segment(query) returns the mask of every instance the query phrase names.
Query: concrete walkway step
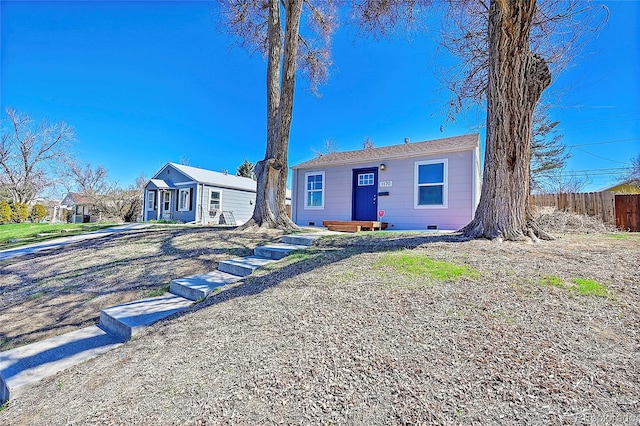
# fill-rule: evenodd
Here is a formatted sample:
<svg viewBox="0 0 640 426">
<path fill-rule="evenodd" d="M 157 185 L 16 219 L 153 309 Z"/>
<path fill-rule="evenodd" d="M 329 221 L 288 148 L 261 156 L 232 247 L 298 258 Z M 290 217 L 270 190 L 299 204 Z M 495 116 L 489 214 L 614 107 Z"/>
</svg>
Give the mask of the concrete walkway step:
<svg viewBox="0 0 640 426">
<path fill-rule="evenodd" d="M 298 245 L 311 246 L 321 235 L 317 234 L 295 234 L 283 235 L 281 238 L 282 243 Z"/>
<path fill-rule="evenodd" d="M 247 256 L 249 257 L 244 257 L 226 260 L 219 263 L 218 268 L 220 271 L 243 277 L 247 276 L 257 269 L 277 261 L 273 259 L 269 259 L 258 256 Z"/>
<path fill-rule="evenodd" d="M 268 245 L 258 246 L 254 249 L 254 253 L 256 256 L 263 257 L 268 259 L 272 259 L 279 260 L 285 257 L 292 251 L 297 250 L 305 249 L 309 246 L 297 244 L 274 243 Z"/>
<path fill-rule="evenodd" d="M 213 290 L 219 287 L 239 281 L 241 277 L 236 275 L 230 274 L 217 270 L 212 272 L 176 279 L 171 281 L 170 292 L 174 294 L 194 301 L 206 298 Z"/>
<path fill-rule="evenodd" d="M 23 386 L 35 382 L 86 360 L 107 352 L 121 345 L 123 340 L 95 326 L 85 328 L 0 353 L 0 405 L 18 394 Z"/>
<path fill-rule="evenodd" d="M 100 327 L 124 340 L 128 340 L 135 334 L 145 327 L 150 325 L 166 317 L 181 311 L 192 305 L 194 301 L 168 293 L 162 296 L 143 299 L 103 309 L 100 314 Z"/>
</svg>

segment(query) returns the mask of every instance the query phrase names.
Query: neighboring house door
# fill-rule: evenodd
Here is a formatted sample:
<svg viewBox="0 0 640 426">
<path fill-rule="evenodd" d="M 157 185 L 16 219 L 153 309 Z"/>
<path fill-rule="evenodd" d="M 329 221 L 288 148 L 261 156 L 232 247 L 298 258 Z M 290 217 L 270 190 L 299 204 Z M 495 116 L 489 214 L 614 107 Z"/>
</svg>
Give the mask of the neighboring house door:
<svg viewBox="0 0 640 426">
<path fill-rule="evenodd" d="M 377 219 L 377 199 L 378 177 L 378 168 L 368 168 L 366 169 L 353 169 L 353 186 L 352 209 L 352 220 L 360 220 L 373 221 Z"/>
<path fill-rule="evenodd" d="M 162 217 L 165 219 L 170 219 L 171 215 L 171 192 L 169 191 L 164 191 L 162 194 Z"/>
</svg>

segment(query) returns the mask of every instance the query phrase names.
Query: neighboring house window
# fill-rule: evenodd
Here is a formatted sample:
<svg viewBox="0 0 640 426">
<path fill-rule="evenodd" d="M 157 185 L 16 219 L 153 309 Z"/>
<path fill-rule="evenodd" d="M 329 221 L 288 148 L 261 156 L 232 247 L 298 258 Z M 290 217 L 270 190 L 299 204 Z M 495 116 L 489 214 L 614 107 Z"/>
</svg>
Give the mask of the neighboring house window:
<svg viewBox="0 0 640 426">
<path fill-rule="evenodd" d="M 211 191 L 210 198 L 210 203 L 209 208 L 210 212 L 220 210 L 221 206 L 221 193 L 218 191 Z"/>
<path fill-rule="evenodd" d="M 416 183 L 415 192 L 415 208 L 446 208 L 448 195 L 447 180 L 448 164 L 447 159 L 443 160 L 415 162 L 415 179 Z"/>
<path fill-rule="evenodd" d="M 314 172 L 312 173 L 306 173 L 305 176 L 306 187 L 305 192 L 305 209 L 324 209 L 324 193 L 325 183 L 324 185 L 325 176 L 325 172 Z"/>
<path fill-rule="evenodd" d="M 163 193 L 163 211 L 170 211 L 171 201 L 171 193 L 167 191 L 166 191 L 164 192 Z"/>
<path fill-rule="evenodd" d="M 190 201 L 190 189 L 180 189 L 179 192 L 179 201 L 178 210 L 181 211 L 187 211 L 191 210 Z"/>
<path fill-rule="evenodd" d="M 358 174 L 358 186 L 369 186 L 374 185 L 374 173 L 361 173 L 363 174 Z"/>
<path fill-rule="evenodd" d="M 156 203 L 156 191 L 148 191 L 147 194 L 147 209 L 148 211 L 155 210 L 156 208 L 155 201 Z"/>
</svg>

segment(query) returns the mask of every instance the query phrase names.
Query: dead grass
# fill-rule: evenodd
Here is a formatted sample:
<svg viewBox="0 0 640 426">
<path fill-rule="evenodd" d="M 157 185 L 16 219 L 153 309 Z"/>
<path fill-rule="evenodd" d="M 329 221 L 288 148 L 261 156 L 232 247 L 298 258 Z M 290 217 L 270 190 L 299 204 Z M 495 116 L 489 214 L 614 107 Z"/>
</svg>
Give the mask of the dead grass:
<svg viewBox="0 0 640 426">
<path fill-rule="evenodd" d="M 102 308 L 154 295 L 166 289 L 172 279 L 216 270 L 219 260 L 250 254 L 256 244 L 274 238 L 266 235 L 253 235 L 207 228 L 186 229 L 177 228 L 136 231 L 69 245 L 45 255 L 30 255 L 0 262 L 0 351 L 68 332 L 97 323 Z"/>
<path fill-rule="evenodd" d="M 186 314 L 153 327 L 121 348 L 35 384 L 0 412 L 1 424 L 506 424 L 566 424 L 637 425 L 640 420 L 640 234 L 622 240 L 599 235 L 568 235 L 555 241 L 536 244 L 465 241 L 457 236 L 390 235 L 386 238 L 365 235 L 326 239 L 294 260 L 285 261 L 260 276 L 250 278 L 209 298 Z M 390 274 L 388 269 L 376 267 L 384 257 L 402 249 L 411 254 L 477 270 L 479 275 L 430 280 L 426 286 L 419 274 Z M 597 281 L 616 294 L 616 299 L 579 295 L 564 288 L 540 283 L 549 275 L 568 283 L 576 277 Z"/>
</svg>

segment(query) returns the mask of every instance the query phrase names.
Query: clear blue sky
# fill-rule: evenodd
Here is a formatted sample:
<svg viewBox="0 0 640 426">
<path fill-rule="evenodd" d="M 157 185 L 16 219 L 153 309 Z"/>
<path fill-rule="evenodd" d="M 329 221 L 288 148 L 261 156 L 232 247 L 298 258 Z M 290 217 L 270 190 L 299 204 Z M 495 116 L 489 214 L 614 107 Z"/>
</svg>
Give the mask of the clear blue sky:
<svg viewBox="0 0 640 426">
<path fill-rule="evenodd" d="M 188 159 L 193 166 L 233 172 L 245 158 L 253 162 L 263 158 L 265 146 L 265 62 L 259 54 L 252 55 L 232 45 L 232 40 L 221 32 L 209 2 L 106 2 L 1 1 L 0 102 L 3 109 L 7 106 L 53 122 L 63 120 L 76 129 L 75 154 L 80 161 L 104 165 L 112 178 L 127 186 L 141 173 L 149 177 L 167 162 Z M 307 83 L 299 80 L 290 145 L 290 165 L 313 158 L 312 148 L 321 149 L 326 139 L 333 139 L 341 150 L 360 149 L 367 136 L 378 146 L 402 143 L 405 137 L 418 141 L 479 131 L 484 134 L 484 113 L 470 113 L 439 131 L 445 117 L 439 113 L 449 96 L 438 81 L 437 70 L 449 60 L 430 38 L 417 36 L 390 40 L 355 40 L 355 32 L 343 25 L 335 36 L 330 80 L 318 98 L 309 93 Z M 628 165 L 632 156 L 640 153 L 640 1 L 612 1 L 604 2 L 612 12 L 608 23 L 585 49 L 582 55 L 554 82 L 552 118 L 560 121 L 565 144 L 573 146 L 567 170 L 589 172 L 588 191 L 615 183 L 620 168 Z"/>
</svg>

